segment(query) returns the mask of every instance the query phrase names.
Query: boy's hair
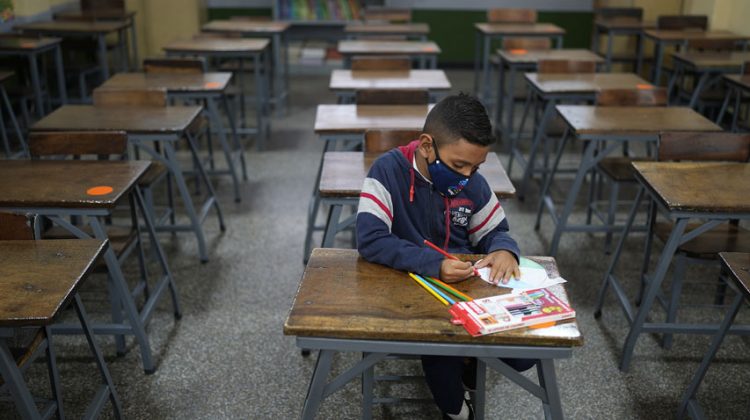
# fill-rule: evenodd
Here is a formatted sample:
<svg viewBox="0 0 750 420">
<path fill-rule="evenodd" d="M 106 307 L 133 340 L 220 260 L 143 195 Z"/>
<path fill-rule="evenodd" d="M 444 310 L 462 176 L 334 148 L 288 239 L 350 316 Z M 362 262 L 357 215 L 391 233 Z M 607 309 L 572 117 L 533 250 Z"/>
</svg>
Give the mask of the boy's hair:
<svg viewBox="0 0 750 420">
<path fill-rule="evenodd" d="M 475 97 L 461 93 L 457 95 L 448 96 L 435 105 L 428 114 L 422 131 L 435 137 L 442 143 L 452 143 L 462 138 L 471 143 L 483 146 L 489 146 L 495 142 L 495 138 L 492 132 L 492 127 L 483 104 Z"/>
</svg>

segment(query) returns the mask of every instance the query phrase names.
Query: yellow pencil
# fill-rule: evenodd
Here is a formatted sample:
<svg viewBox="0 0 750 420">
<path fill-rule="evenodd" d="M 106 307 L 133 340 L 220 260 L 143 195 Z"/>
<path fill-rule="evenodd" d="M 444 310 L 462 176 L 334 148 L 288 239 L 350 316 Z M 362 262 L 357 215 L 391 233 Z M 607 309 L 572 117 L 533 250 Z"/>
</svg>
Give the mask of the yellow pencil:
<svg viewBox="0 0 750 420">
<path fill-rule="evenodd" d="M 459 291 L 453 287 L 445 283 L 438 279 L 431 277 L 426 277 L 426 278 L 445 290 L 459 298 L 468 301 L 474 300 L 471 297 Z"/>
<path fill-rule="evenodd" d="M 411 277 L 422 287 L 442 303 L 447 306 L 449 306 L 449 303 L 443 298 L 435 292 L 428 286 L 422 283 L 422 281 L 416 277 L 413 273 L 408 273 L 410 277 Z"/>
</svg>

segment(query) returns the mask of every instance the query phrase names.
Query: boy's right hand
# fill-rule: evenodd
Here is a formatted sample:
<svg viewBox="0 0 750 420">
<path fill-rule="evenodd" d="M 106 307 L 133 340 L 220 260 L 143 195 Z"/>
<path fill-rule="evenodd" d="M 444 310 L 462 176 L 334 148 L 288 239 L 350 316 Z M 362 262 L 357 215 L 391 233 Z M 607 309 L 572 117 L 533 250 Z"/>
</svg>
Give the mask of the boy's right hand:
<svg viewBox="0 0 750 420">
<path fill-rule="evenodd" d="M 455 283 L 466 279 L 474 275 L 473 265 L 469 262 L 460 261 L 446 258 L 442 261 L 440 269 L 440 280 L 441 280 L 447 283 Z"/>
</svg>

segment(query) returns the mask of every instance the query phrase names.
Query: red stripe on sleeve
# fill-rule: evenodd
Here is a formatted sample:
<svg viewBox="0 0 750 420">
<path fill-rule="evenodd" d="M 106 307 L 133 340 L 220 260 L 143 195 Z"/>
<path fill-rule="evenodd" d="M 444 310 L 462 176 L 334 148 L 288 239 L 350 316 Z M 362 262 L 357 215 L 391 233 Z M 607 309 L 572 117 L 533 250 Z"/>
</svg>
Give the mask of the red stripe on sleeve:
<svg viewBox="0 0 750 420">
<path fill-rule="evenodd" d="M 376 203 L 380 208 L 384 211 L 391 221 L 393 220 L 393 217 L 390 210 L 376 197 L 373 194 L 361 192 L 360 197 L 369 199 Z"/>
<path fill-rule="evenodd" d="M 484 221 L 483 221 L 478 225 L 469 231 L 469 234 L 472 234 L 476 232 L 482 228 L 492 217 L 495 213 L 500 207 L 500 203 L 498 202 Z"/>
</svg>

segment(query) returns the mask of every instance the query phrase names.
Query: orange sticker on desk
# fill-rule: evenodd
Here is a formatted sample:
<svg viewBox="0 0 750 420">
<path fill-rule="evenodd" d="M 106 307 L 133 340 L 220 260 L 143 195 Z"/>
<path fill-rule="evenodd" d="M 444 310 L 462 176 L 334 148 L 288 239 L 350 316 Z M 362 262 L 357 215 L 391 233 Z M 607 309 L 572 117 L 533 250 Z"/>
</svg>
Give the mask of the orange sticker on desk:
<svg viewBox="0 0 750 420">
<path fill-rule="evenodd" d="M 424 47 L 423 46 L 422 51 L 428 52 L 430 52 L 434 51 L 434 48 L 430 46 L 426 46 L 428 47 Z"/>
<path fill-rule="evenodd" d="M 514 55 L 524 55 L 528 53 L 529 52 L 525 49 L 510 49 L 509 52 Z"/>
<path fill-rule="evenodd" d="M 653 89 L 653 85 L 649 84 L 637 84 L 636 87 L 637 89 L 642 90 L 648 90 Z"/>
<path fill-rule="evenodd" d="M 210 89 L 214 89 L 222 87 L 220 82 L 206 82 L 204 85 L 205 88 Z"/>
<path fill-rule="evenodd" d="M 91 188 L 90 188 L 86 191 L 88 195 L 95 196 L 107 195 L 113 192 L 113 188 L 109 186 L 96 186 Z"/>
<path fill-rule="evenodd" d="M 36 44 L 32 42 L 21 42 L 20 45 L 21 48 L 35 48 L 36 46 Z"/>
</svg>

